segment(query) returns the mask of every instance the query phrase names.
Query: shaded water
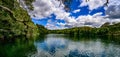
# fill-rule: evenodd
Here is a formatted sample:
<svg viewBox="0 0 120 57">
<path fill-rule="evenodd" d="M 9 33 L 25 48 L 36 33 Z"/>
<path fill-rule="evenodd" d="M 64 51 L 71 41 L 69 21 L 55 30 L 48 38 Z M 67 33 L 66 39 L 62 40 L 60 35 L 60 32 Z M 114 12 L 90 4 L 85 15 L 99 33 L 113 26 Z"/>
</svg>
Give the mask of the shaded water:
<svg viewBox="0 0 120 57">
<path fill-rule="evenodd" d="M 61 34 L 49 34 L 44 37 L 40 37 L 40 38 L 34 41 L 30 41 L 22 43 L 18 41 L 16 44 L 10 44 L 4 45 L 0 45 L 0 55 L 3 57 L 120 57 L 120 45 L 115 43 L 111 40 L 108 41 L 104 39 L 97 38 L 81 37 L 68 37 L 67 35 Z"/>
</svg>

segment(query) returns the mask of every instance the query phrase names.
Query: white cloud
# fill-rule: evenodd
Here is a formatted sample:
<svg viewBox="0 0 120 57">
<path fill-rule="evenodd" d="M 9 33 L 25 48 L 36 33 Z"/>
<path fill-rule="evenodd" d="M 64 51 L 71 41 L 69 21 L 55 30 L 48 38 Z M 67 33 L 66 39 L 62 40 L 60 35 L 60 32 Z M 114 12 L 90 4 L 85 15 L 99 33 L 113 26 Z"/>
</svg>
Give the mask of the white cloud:
<svg viewBox="0 0 120 57">
<path fill-rule="evenodd" d="M 111 5 L 111 7 L 110 5 L 106 11 L 107 16 L 108 14 L 108 18 L 113 19 L 118 19 L 119 18 L 120 20 L 120 5 Z"/>
<path fill-rule="evenodd" d="M 54 13 L 56 15 L 56 19 L 63 19 L 71 14 L 66 12 L 65 12 L 63 3 L 60 7 L 59 4 L 60 6 L 60 2 L 56 0 L 37 0 L 33 3 L 34 9 L 34 10 L 30 12 L 31 17 L 36 19 L 40 19 L 45 18 L 49 16 Z M 35 14 L 35 18 L 34 16 Z"/>
<path fill-rule="evenodd" d="M 54 23 L 52 20 L 48 20 L 48 21 L 45 27 L 48 29 L 52 30 L 57 29 L 63 29 L 67 28 L 67 26 L 66 28 L 64 23 L 59 23 L 55 21 Z M 58 25 L 60 26 L 57 26 Z"/>
<path fill-rule="evenodd" d="M 70 13 L 66 12 L 65 13 L 64 6 L 65 5 L 63 5 L 59 7 L 60 2 L 56 0 L 35 0 L 37 1 L 33 3 L 34 9 L 34 10 L 30 12 L 31 17 L 33 18 L 40 19 L 48 17 L 52 14 L 55 14 L 56 16 L 56 20 L 61 19 L 59 20 L 64 20 L 65 22 L 66 23 L 62 23 L 54 22 L 50 20 L 48 21 L 45 27 L 49 29 L 61 29 L 75 27 L 87 26 L 96 27 L 100 27 L 103 23 L 108 22 L 120 22 L 120 4 L 119 0 L 110 0 L 109 4 L 108 5 L 108 9 L 106 6 L 106 14 L 108 15 L 104 16 L 100 16 L 103 14 L 100 12 L 95 14 L 91 16 L 92 15 L 88 15 L 80 16 L 76 18 L 72 16 L 70 16 Z M 90 0 L 89 2 L 85 2 L 85 0 L 82 0 L 82 4 L 80 4 L 81 7 L 84 6 L 88 5 L 90 10 L 96 9 L 102 6 L 103 6 L 106 1 L 107 0 Z M 80 12 L 80 9 L 78 9 L 74 11 L 72 12 L 74 13 Z M 113 20 L 113 17 L 117 17 L 118 18 L 114 18 Z M 34 15 L 37 17 L 32 16 Z M 112 18 L 112 21 L 111 19 Z"/>
<path fill-rule="evenodd" d="M 108 6 L 115 5 L 120 5 L 120 0 L 109 0 L 109 2 Z"/>
<path fill-rule="evenodd" d="M 78 27 L 86 26 L 95 27 L 99 27 L 106 22 L 110 22 L 111 23 L 116 22 L 120 22 L 120 19 L 112 19 L 112 20 L 108 18 L 105 17 L 107 16 L 101 16 L 102 13 L 100 12 L 98 13 L 97 13 L 93 15 L 88 15 L 80 16 L 77 18 L 72 17 L 67 19 L 66 17 L 65 21 L 66 19 L 66 23 L 59 24 L 57 25 L 62 25 L 62 26 L 67 28 Z"/>
<path fill-rule="evenodd" d="M 54 11 L 55 16 L 56 14 L 56 19 L 59 19 L 63 20 L 64 19 L 70 15 L 70 13 L 68 13 L 63 10 L 57 9 L 58 10 Z"/>
<path fill-rule="evenodd" d="M 48 21 L 45 27 L 49 29 L 57 29 L 57 26 L 55 24 L 57 23 L 53 22 L 51 21 L 53 20 L 48 20 Z"/>
<path fill-rule="evenodd" d="M 102 12 L 99 12 L 95 14 L 94 13 L 93 17 L 101 16 L 102 14 Z"/>
<path fill-rule="evenodd" d="M 98 13 L 92 16 L 90 15 L 84 16 L 79 16 L 78 18 L 74 19 L 74 22 L 66 22 L 67 24 L 66 25 L 70 27 L 75 27 L 88 26 L 95 27 L 99 27 L 106 22 L 110 21 L 108 20 L 110 19 L 104 19 L 104 17 L 102 16 L 98 16 L 96 15 L 100 13 Z"/>
<path fill-rule="evenodd" d="M 81 12 L 80 11 L 80 9 L 76 9 L 78 10 L 74 10 L 73 13 Z"/>
<path fill-rule="evenodd" d="M 87 6 L 88 5 L 90 10 L 96 9 L 102 6 L 103 6 L 106 1 L 107 0 L 89 0 L 87 3 L 86 0 L 82 0 L 82 4 L 81 2 L 80 7 L 85 6 Z"/>
<path fill-rule="evenodd" d="M 104 19 L 103 16 L 95 16 L 95 15 L 97 15 L 97 14 L 94 14 L 94 16 L 88 15 L 87 16 L 80 16 L 77 18 L 78 23 L 82 23 L 82 25 L 81 26 L 92 26 L 92 27 L 98 27 L 108 21 L 108 19 Z M 83 22 L 83 23 L 82 22 Z"/>
<path fill-rule="evenodd" d="M 45 27 L 48 29 L 57 29 L 57 25 L 56 27 L 55 23 L 52 22 L 52 20 L 48 20 L 48 21 Z"/>
<path fill-rule="evenodd" d="M 31 17 L 34 18 L 34 16 L 32 15 L 34 15 L 39 19 L 47 17 L 51 15 L 52 13 L 57 12 L 62 9 L 62 5 L 60 8 L 59 5 L 61 3 L 59 2 L 55 0 L 56 1 L 52 0 L 37 0 L 33 3 L 34 9 L 34 10 L 30 12 Z M 58 8 L 59 6 L 59 9 Z"/>
</svg>

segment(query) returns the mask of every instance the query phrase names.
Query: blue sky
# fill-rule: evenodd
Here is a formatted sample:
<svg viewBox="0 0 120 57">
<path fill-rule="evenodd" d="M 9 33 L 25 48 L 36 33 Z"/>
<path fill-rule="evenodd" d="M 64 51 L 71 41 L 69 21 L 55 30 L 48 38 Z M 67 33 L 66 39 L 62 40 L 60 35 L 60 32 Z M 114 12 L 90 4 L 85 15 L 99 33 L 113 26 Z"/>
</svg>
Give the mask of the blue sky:
<svg viewBox="0 0 120 57">
<path fill-rule="evenodd" d="M 71 12 L 70 16 L 79 17 L 77 16 L 84 15 L 92 15 L 98 12 L 102 12 L 103 14 L 101 15 L 105 15 L 105 11 L 103 6 L 98 8 L 99 9 L 96 9 L 92 10 L 92 11 L 88 9 L 88 6 L 80 7 L 78 6 L 82 3 L 77 0 L 73 0 L 73 1 L 70 7 L 71 9 L 70 14 Z M 35 20 L 37 19 L 32 18 L 32 21 L 36 24 L 44 25 L 44 26 L 48 23 L 46 22 L 50 19 L 47 17 L 39 20 Z M 55 20 L 55 17 L 57 17 L 53 14 L 51 14 L 52 18 L 51 19 L 54 23 Z M 73 13 L 74 9 L 75 11 L 76 9 L 80 9 L 82 11 L 75 13 Z M 61 22 L 65 22 L 62 20 L 57 20 L 57 21 Z M 89 12 L 90 12 L 90 13 L 89 14 Z"/>
<path fill-rule="evenodd" d="M 37 18 L 33 17 L 32 16 L 32 20 L 35 24 L 39 24 L 44 26 L 49 29 L 55 28 L 57 29 L 63 27 L 61 28 L 66 28 L 77 27 L 75 26 L 79 27 L 84 26 L 87 22 L 87 25 L 85 26 L 98 27 L 102 24 L 106 22 L 114 22 L 119 21 L 119 18 L 115 19 L 112 19 L 111 21 L 110 15 L 114 16 L 109 12 L 113 10 L 108 9 L 109 7 L 110 9 L 111 5 L 114 5 L 115 8 L 116 4 L 112 4 L 112 2 L 107 8 L 106 10 L 105 8 L 107 7 L 105 7 L 103 2 L 104 2 L 103 0 L 99 1 L 100 0 L 90 0 L 90 2 L 85 2 L 85 0 L 73 0 L 73 1 L 70 7 L 71 9 L 71 11 L 70 12 L 66 12 L 61 5 L 61 7 L 56 6 L 60 4 L 59 3 L 58 1 L 49 0 L 38 0 L 34 3 L 33 4 L 35 8 L 35 10 L 31 13 L 34 14 L 38 17 Z M 118 15 L 120 14 L 118 13 L 117 13 Z M 118 1 L 120 0 L 115 0 Z M 120 4 L 119 2 L 118 5 Z M 47 2 L 49 1 L 49 3 Z M 116 1 L 115 3 L 117 3 Z"/>
</svg>

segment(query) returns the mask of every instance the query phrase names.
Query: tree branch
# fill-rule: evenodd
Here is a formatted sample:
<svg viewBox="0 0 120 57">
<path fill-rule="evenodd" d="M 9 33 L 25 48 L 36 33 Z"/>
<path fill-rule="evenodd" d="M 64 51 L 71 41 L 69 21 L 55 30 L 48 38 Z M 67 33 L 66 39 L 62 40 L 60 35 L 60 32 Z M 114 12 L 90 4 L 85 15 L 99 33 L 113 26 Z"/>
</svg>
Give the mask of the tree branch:
<svg viewBox="0 0 120 57">
<path fill-rule="evenodd" d="M 16 17 L 14 17 L 14 13 L 12 12 L 13 11 L 8 8 L 4 6 L 0 5 L 0 9 L 1 8 L 9 12 L 10 14 L 10 15 L 14 21 L 22 22 L 22 23 L 28 27 L 30 27 L 25 23 L 28 22 L 30 21 L 21 21 L 16 19 Z M 31 28 L 32 28 L 32 27 L 31 26 Z"/>
<path fill-rule="evenodd" d="M 3 9 L 8 11 L 9 12 L 13 14 L 12 10 L 11 10 L 8 8 L 1 5 L 0 4 L 0 8 L 4 8 Z"/>
</svg>

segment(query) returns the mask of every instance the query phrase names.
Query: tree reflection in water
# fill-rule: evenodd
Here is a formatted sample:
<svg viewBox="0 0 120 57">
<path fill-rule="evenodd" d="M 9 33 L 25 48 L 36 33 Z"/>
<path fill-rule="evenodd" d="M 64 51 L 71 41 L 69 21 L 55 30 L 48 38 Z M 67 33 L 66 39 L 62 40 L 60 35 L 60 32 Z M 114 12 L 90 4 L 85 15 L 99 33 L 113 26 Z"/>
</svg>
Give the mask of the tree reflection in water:
<svg viewBox="0 0 120 57">
<path fill-rule="evenodd" d="M 97 39 L 97 38 L 93 40 L 85 38 L 83 40 L 81 37 L 79 41 L 74 41 L 69 39 L 69 38 L 63 36 L 57 35 L 59 36 L 49 34 L 48 38 L 47 36 L 46 39 L 44 41 L 40 42 L 39 41 L 34 43 L 35 46 L 37 50 L 37 52 L 30 57 L 112 57 L 117 56 L 119 57 L 120 49 L 119 50 L 120 45 L 116 45 L 111 43 L 105 43 L 100 40 L 102 39 Z"/>
</svg>

